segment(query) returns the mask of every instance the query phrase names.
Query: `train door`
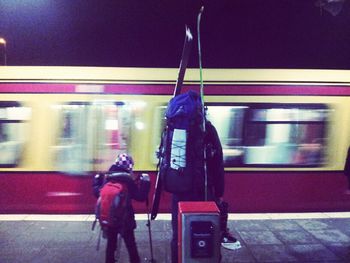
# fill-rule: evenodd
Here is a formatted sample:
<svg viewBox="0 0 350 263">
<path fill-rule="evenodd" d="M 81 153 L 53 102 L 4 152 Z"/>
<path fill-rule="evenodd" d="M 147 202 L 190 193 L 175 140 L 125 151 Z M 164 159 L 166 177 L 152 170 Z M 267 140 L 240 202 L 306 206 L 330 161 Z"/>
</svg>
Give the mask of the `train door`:
<svg viewBox="0 0 350 263">
<path fill-rule="evenodd" d="M 129 151 L 129 138 L 131 126 L 131 111 L 129 105 L 123 102 L 103 101 L 96 101 L 93 105 L 95 117 L 95 121 L 94 126 L 89 129 L 94 130 L 94 171 L 106 171 L 115 160 L 116 156 L 120 153 Z"/>
<path fill-rule="evenodd" d="M 86 102 L 72 102 L 56 106 L 58 113 L 58 133 L 56 145 L 54 146 L 55 152 L 55 166 L 57 171 L 73 174 L 77 174 L 81 175 L 88 174 L 89 171 L 106 171 L 113 162 L 118 153 L 128 151 L 131 117 L 129 108 L 125 103 L 109 101 L 96 101 L 92 103 Z"/>
<path fill-rule="evenodd" d="M 55 153 L 55 168 L 59 171 L 75 174 L 81 174 L 92 169 L 91 161 L 92 157 L 92 150 L 91 146 L 92 138 L 92 132 L 86 128 L 92 125 L 91 110 L 89 103 L 83 102 L 71 102 L 69 103 L 55 106 L 58 114 L 58 134 L 56 143 L 54 147 Z"/>
</svg>

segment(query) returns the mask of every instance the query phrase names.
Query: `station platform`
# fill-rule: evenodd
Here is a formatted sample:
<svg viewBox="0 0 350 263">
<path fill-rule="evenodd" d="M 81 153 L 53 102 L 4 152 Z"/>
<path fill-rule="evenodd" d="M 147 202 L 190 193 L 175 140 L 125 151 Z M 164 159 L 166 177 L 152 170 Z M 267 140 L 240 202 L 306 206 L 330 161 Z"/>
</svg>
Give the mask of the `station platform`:
<svg viewBox="0 0 350 263">
<path fill-rule="evenodd" d="M 301 262 L 305 263 L 318 262 L 350 262 L 350 213 L 303 213 L 299 214 L 229 214 L 229 230 L 241 243 L 242 247 L 237 250 L 228 250 L 221 247 L 222 263 L 241 262 Z M 106 241 L 101 239 L 100 250 L 96 251 L 99 228 L 91 231 L 94 215 L 0 215 L 0 263 L 45 263 L 77 263 L 104 262 L 104 257 Z M 171 223 L 169 214 L 161 214 L 151 223 L 154 257 L 157 263 L 170 262 Z M 146 215 L 137 215 L 137 221 L 136 238 L 141 259 L 150 258 L 150 249 Z M 122 243 L 119 262 L 129 262 L 127 252 Z"/>
</svg>

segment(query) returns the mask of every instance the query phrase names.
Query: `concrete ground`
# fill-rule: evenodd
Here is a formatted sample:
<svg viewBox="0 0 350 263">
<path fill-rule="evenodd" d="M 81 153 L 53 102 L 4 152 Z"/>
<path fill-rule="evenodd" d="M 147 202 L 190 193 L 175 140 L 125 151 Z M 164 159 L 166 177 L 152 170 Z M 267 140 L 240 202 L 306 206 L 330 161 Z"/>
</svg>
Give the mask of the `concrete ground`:
<svg viewBox="0 0 350 263">
<path fill-rule="evenodd" d="M 271 214 L 253 215 L 230 214 L 229 227 L 234 236 L 238 238 L 242 245 L 240 249 L 233 251 L 221 248 L 222 258 L 222 263 L 241 262 L 302 262 L 306 263 L 317 262 L 350 262 L 350 214 L 328 213 L 321 214 L 289 214 L 275 215 Z M 104 262 L 104 251 L 106 243 L 102 238 L 100 250 L 96 251 L 98 231 L 91 232 L 93 216 L 86 215 L 68 216 L 12 215 L 0 215 L 0 263 L 7 263 L 23 262 L 38 263 L 47 262 L 51 263 Z M 163 218 L 152 221 L 152 231 L 154 258 L 157 263 L 170 262 L 170 252 L 171 226 L 168 215 Z M 141 215 L 137 219 L 138 227 L 136 231 L 136 237 L 141 258 L 150 258 L 150 251 L 149 238 L 146 217 Z M 121 246 L 121 262 L 129 262 L 125 247 Z"/>
</svg>

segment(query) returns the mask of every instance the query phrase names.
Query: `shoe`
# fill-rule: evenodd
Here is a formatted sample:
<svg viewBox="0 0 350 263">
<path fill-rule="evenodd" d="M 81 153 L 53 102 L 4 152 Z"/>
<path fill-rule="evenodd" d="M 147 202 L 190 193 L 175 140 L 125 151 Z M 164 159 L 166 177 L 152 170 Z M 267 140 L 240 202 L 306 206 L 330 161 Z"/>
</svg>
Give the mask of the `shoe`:
<svg viewBox="0 0 350 263">
<path fill-rule="evenodd" d="M 229 250 L 237 250 L 241 248 L 242 247 L 240 241 L 236 240 L 235 242 L 225 242 L 225 240 L 223 240 L 222 244 L 221 242 L 222 247 L 223 247 Z"/>
<path fill-rule="evenodd" d="M 223 236 L 221 244 L 224 248 L 231 250 L 236 250 L 240 248 L 241 248 L 241 246 L 240 242 L 229 233 L 228 232 L 223 235 Z"/>
</svg>

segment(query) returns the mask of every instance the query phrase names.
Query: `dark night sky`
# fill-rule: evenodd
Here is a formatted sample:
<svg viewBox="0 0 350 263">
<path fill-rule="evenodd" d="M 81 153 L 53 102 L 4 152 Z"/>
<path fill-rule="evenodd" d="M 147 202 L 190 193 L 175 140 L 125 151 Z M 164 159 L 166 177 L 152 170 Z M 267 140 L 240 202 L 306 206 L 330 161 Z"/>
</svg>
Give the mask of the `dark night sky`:
<svg viewBox="0 0 350 263">
<path fill-rule="evenodd" d="M 196 15 L 202 3 L 206 6 L 202 18 L 202 45 L 203 67 L 210 68 L 307 68 L 350 69 L 350 2 L 346 0 L 340 13 L 335 16 L 315 5 L 315 0 L 212 0 L 208 1 L 190 0 L 18 0 L 0 0 L 0 35 L 7 40 L 7 49 L 8 65 L 69 66 L 158 67 L 178 67 L 183 44 L 185 23 L 190 25 L 195 32 Z M 197 48 L 194 44 L 189 66 L 197 68 Z"/>
</svg>

